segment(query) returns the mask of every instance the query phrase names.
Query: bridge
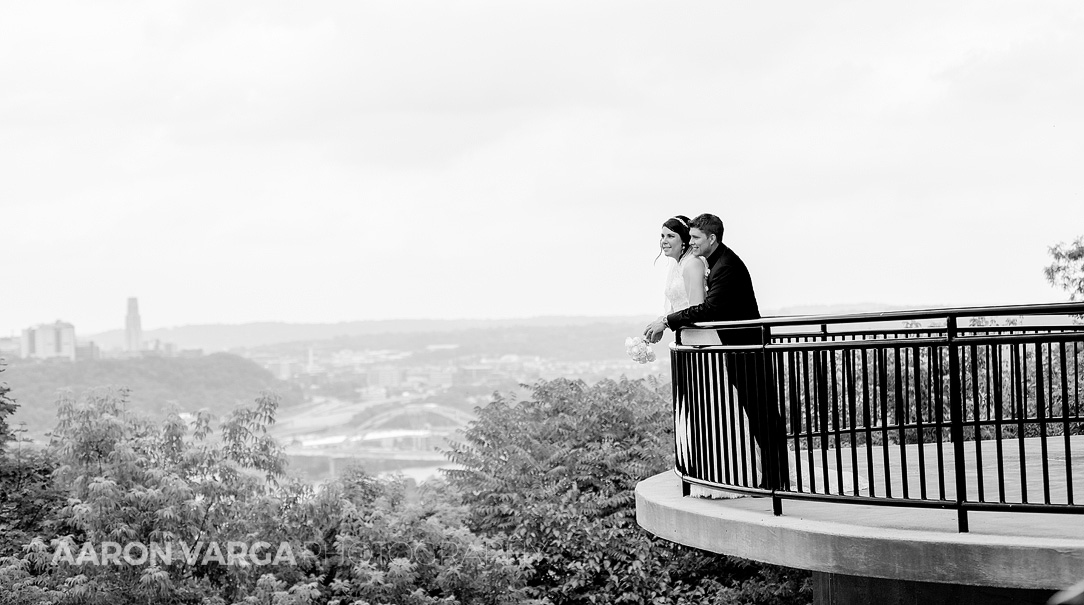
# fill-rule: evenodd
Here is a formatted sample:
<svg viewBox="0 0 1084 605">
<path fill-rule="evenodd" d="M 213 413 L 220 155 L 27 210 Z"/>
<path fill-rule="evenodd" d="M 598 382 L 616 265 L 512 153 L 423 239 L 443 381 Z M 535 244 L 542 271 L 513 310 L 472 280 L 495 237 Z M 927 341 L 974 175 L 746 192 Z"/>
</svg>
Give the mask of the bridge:
<svg viewBox="0 0 1084 605">
<path fill-rule="evenodd" d="M 308 428 L 308 433 L 291 433 L 292 443 L 286 446 L 286 454 L 300 466 L 308 468 L 323 467 L 329 475 L 334 476 L 342 465 L 351 461 L 379 462 L 389 466 L 435 466 L 448 461 L 437 449 L 445 446 L 448 439 L 474 419 L 474 415 L 456 408 L 436 403 L 412 403 L 396 400 L 392 409 L 385 409 L 386 403 L 355 406 L 338 405 L 335 409 L 323 409 L 334 424 L 315 424 L 312 419 L 303 419 L 297 424 Z M 375 410 L 373 414 L 355 425 L 349 421 L 357 415 L 358 410 Z"/>
<path fill-rule="evenodd" d="M 910 311 L 893 313 L 767 318 L 755 321 L 697 324 L 696 329 L 719 329 L 725 343 L 739 329 L 741 345 L 697 346 L 681 345 L 681 333 L 671 349 L 675 435 L 675 470 L 643 481 L 637 488 L 637 518 L 642 527 L 663 538 L 701 549 L 814 571 L 817 603 L 924 602 L 1043 603 L 1052 592 L 1084 578 L 1084 526 L 1076 515 L 1084 511 L 1073 490 L 1084 477 L 1084 419 L 1081 415 L 1084 359 L 1083 303 Z"/>
<path fill-rule="evenodd" d="M 444 426 L 456 429 L 464 427 L 476 417 L 472 414 L 456 408 L 434 403 L 418 403 L 416 404 L 406 404 L 394 409 L 377 414 L 363 421 L 356 429 L 360 433 L 385 426 L 397 419 L 409 416 L 416 416 L 427 415 L 440 417 L 449 421 Z"/>
</svg>

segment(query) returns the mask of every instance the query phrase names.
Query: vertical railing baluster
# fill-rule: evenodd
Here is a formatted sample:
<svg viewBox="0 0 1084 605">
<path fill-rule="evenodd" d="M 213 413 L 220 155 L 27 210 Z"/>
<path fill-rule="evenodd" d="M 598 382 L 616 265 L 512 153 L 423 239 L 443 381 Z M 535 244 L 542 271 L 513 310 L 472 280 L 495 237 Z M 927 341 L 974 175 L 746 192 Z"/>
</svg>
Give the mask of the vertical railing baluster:
<svg viewBox="0 0 1084 605">
<path fill-rule="evenodd" d="M 950 392 L 949 396 L 950 410 L 950 437 L 953 441 L 955 462 L 955 476 L 956 500 L 959 532 L 968 532 L 967 510 L 964 506 L 966 502 L 966 467 L 964 457 L 963 428 L 963 409 L 962 392 L 960 380 L 960 366 L 959 351 L 956 342 L 957 320 L 956 316 L 950 315 L 947 321 L 947 336 L 949 351 Z"/>
<path fill-rule="evenodd" d="M 873 420 L 876 412 L 870 409 L 871 402 L 870 395 L 869 370 L 868 365 L 867 348 L 860 349 L 861 357 L 863 408 L 863 422 L 865 430 L 865 440 L 866 462 L 868 482 L 868 489 L 870 497 L 876 497 L 874 464 L 873 455 L 874 448 L 873 437 Z"/>
<path fill-rule="evenodd" d="M 688 495 L 688 482 L 683 479 L 686 474 L 685 464 L 683 464 L 682 445 L 678 428 L 682 424 L 679 417 L 683 415 L 680 402 L 683 395 L 684 377 L 681 371 L 681 357 L 684 355 L 676 350 L 671 350 L 671 363 L 672 407 L 675 421 L 674 460 L 675 467 L 682 476 L 682 496 Z"/>
<path fill-rule="evenodd" d="M 906 359 L 906 350 L 896 346 L 894 350 L 895 384 L 896 398 L 896 424 L 898 428 L 899 436 L 900 461 L 901 469 L 902 494 L 905 499 L 909 497 L 909 484 L 906 442 L 907 442 L 906 429 L 908 418 L 906 404 L 909 400 L 906 396 L 907 388 L 904 382 L 906 378 L 903 372 L 903 363 Z M 899 359 L 902 353 L 904 360 Z"/>
<path fill-rule="evenodd" d="M 857 455 L 859 446 L 857 440 L 857 401 L 855 360 L 852 349 L 844 349 L 842 353 L 845 389 L 847 400 L 847 421 L 851 455 L 852 495 L 858 495 L 859 476 Z"/>
<path fill-rule="evenodd" d="M 801 452 L 802 448 L 801 438 L 802 432 L 802 418 L 800 406 L 796 361 L 794 352 L 780 352 L 781 359 L 785 361 L 786 369 L 788 398 L 790 410 L 790 427 L 792 439 L 793 457 L 795 466 L 794 471 L 796 483 L 790 488 L 801 493 L 803 484 Z"/>
<path fill-rule="evenodd" d="M 705 481 L 711 481 L 711 468 L 713 460 L 713 453 L 716 446 L 713 439 L 712 426 L 713 409 L 717 404 L 723 392 L 727 388 L 721 382 L 719 377 L 714 373 L 714 360 L 716 353 L 703 350 L 700 354 L 703 361 L 703 379 L 709 387 L 702 408 L 701 422 L 703 461 L 701 476 Z"/>
<path fill-rule="evenodd" d="M 918 464 L 920 496 L 921 499 L 927 499 L 927 477 L 925 457 L 925 440 L 922 410 L 922 377 L 920 351 L 919 346 L 914 346 L 911 350 L 914 361 L 914 401 Z"/>
<path fill-rule="evenodd" d="M 970 345 L 970 372 L 974 421 L 974 439 L 976 458 L 977 502 L 985 502 L 984 487 L 984 469 L 982 453 L 983 438 L 982 423 L 982 412 L 980 404 L 979 379 L 979 348 L 975 345 Z"/>
<path fill-rule="evenodd" d="M 814 441 L 814 430 L 817 425 L 817 418 L 814 408 L 816 398 L 811 390 L 810 381 L 811 368 L 815 375 L 815 358 L 811 364 L 811 357 L 815 354 L 808 351 L 802 351 L 802 368 L 804 388 L 804 396 L 806 417 L 807 453 L 808 466 L 810 475 L 809 480 L 809 488 L 811 493 L 816 493 L 816 483 Z M 815 376 L 813 382 L 815 384 Z"/>
<path fill-rule="evenodd" d="M 944 368 L 941 357 L 942 352 L 939 347 L 930 347 L 930 365 L 929 378 L 930 388 L 932 392 L 927 399 L 928 405 L 928 418 L 932 418 L 934 428 L 934 439 L 936 459 L 938 490 L 938 499 L 947 500 L 945 480 L 946 469 L 944 459 L 943 431 L 945 398 L 943 381 L 944 377 Z"/>
<path fill-rule="evenodd" d="M 725 354 L 719 351 L 702 350 L 707 359 L 711 380 L 716 387 L 712 390 L 712 401 L 708 408 L 709 413 L 710 437 L 713 446 L 709 449 L 711 464 L 709 481 L 719 483 L 730 484 L 730 475 L 728 469 L 728 456 L 731 446 L 726 434 L 726 428 L 724 424 L 726 397 L 729 390 L 729 377 L 726 373 L 721 360 Z"/>
<path fill-rule="evenodd" d="M 727 444 L 723 457 L 723 471 L 727 484 L 740 484 L 740 468 L 738 464 L 738 458 L 741 447 L 737 439 L 733 411 L 735 404 L 733 390 L 730 386 L 734 380 L 730 373 L 730 366 L 727 362 L 726 354 L 720 354 L 719 361 L 720 372 L 726 375 L 726 386 L 721 395 L 719 406 L 725 417 L 731 420 L 722 431 L 723 437 Z"/>
<path fill-rule="evenodd" d="M 835 493 L 843 494 L 843 477 L 841 443 L 841 437 L 842 431 L 840 413 L 840 393 L 837 363 L 837 351 L 828 350 L 829 360 L 830 385 L 832 434 L 832 443 L 834 447 L 834 454 L 836 469 L 836 484 Z"/>
<path fill-rule="evenodd" d="M 1048 450 L 1047 441 L 1047 421 L 1046 400 L 1044 390 L 1044 366 L 1041 343 L 1035 342 L 1035 364 L 1036 374 L 1035 378 L 1036 390 L 1036 419 L 1039 425 L 1042 477 L 1043 475 L 1043 497 L 1046 504 L 1050 503 Z"/>
<path fill-rule="evenodd" d="M 1060 355 L 1062 403 L 1062 417 L 1063 445 L 1065 453 L 1065 469 L 1067 496 L 1067 504 L 1074 505 L 1073 488 L 1072 455 L 1070 439 L 1068 378 L 1068 368 L 1065 342 L 1059 343 Z"/>
<path fill-rule="evenodd" d="M 1013 368 L 1015 379 L 1014 384 L 1015 402 L 1014 411 L 1017 428 L 1017 437 L 1020 473 L 1021 493 L 1022 503 L 1028 503 L 1028 492 L 1026 458 L 1026 442 L 1025 444 L 1027 409 L 1026 352 L 1022 345 L 1013 345 Z"/>
<path fill-rule="evenodd" d="M 819 424 L 818 430 L 821 459 L 821 468 L 824 493 L 830 493 L 828 452 L 829 440 L 829 383 L 827 375 L 827 367 L 826 352 L 822 350 L 817 352 L 814 358 L 815 364 L 814 379 L 816 383 L 817 399 L 817 409 Z"/>
<path fill-rule="evenodd" d="M 1002 346 L 996 345 L 991 349 L 995 351 L 996 363 L 991 361 L 991 366 L 994 370 L 994 378 L 993 382 L 994 390 L 995 438 L 997 465 L 999 503 L 1006 503 L 1004 444 L 1004 377 Z M 1010 367 L 1010 380 L 1011 378 L 1011 365 Z"/>
<path fill-rule="evenodd" d="M 708 356 L 705 352 L 697 350 L 693 355 L 696 362 L 696 383 L 699 387 L 699 393 L 694 424 L 696 428 L 695 433 L 697 440 L 697 470 L 696 477 L 702 481 L 706 479 L 706 468 L 708 463 L 706 425 L 705 417 L 712 398 L 712 393 L 717 387 L 711 381 L 707 370 Z"/>
<path fill-rule="evenodd" d="M 791 351 L 786 354 L 792 414 L 791 419 L 793 434 L 796 485 L 792 487 L 798 492 L 802 492 L 804 487 L 803 483 L 802 439 L 803 430 L 802 423 L 802 411 L 800 407 L 800 383 L 798 373 L 798 367 L 797 352 Z"/>
<path fill-rule="evenodd" d="M 875 371 L 880 401 L 881 415 L 882 454 L 883 458 L 885 485 L 885 494 L 887 498 L 892 498 L 892 480 L 888 412 L 889 403 L 888 390 L 888 348 L 880 349 L 874 358 L 875 362 Z"/>
</svg>

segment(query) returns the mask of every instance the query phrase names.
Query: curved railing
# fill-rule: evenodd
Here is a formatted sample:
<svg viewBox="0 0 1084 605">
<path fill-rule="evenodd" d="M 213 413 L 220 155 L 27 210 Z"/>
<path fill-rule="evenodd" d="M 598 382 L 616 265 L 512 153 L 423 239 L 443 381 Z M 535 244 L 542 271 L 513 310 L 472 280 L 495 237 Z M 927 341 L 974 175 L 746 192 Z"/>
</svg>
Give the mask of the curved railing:
<svg viewBox="0 0 1084 605">
<path fill-rule="evenodd" d="M 724 342 L 749 342 L 749 338 L 729 339 L 726 334 L 760 332 L 759 345 L 684 345 L 681 331 L 671 350 L 675 428 L 675 467 L 687 496 L 695 485 L 772 496 L 776 514 L 781 514 L 783 499 L 810 499 L 869 504 L 957 509 L 960 531 L 967 531 L 968 511 L 1084 512 L 1074 493 L 1078 477 L 1084 477 L 1084 327 L 1077 318 L 1084 313 L 1084 303 L 930 310 L 827 316 L 773 317 L 752 321 L 696 324 L 719 330 Z"/>
</svg>

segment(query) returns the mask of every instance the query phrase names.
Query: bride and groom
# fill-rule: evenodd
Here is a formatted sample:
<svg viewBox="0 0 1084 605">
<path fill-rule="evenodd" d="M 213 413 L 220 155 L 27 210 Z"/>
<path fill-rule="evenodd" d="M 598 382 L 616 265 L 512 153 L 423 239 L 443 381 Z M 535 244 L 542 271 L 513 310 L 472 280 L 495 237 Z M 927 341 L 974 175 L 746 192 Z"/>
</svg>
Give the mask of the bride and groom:
<svg viewBox="0 0 1084 605">
<path fill-rule="evenodd" d="M 644 331 L 644 338 L 651 343 L 658 343 L 666 329 L 676 331 L 700 322 L 748 320 L 760 319 L 760 314 L 748 269 L 739 256 L 722 242 L 724 227 L 718 216 L 702 214 L 691 220 L 681 215 L 666 220 L 661 228 L 660 246 L 662 254 L 676 261 L 671 267 L 665 286 L 666 314 L 649 324 Z M 788 482 L 788 465 L 785 430 L 773 388 L 761 388 L 770 366 L 762 353 L 747 355 L 726 354 L 726 370 L 740 406 L 748 419 L 750 432 L 762 452 L 767 452 L 770 444 L 776 463 L 776 473 L 766 473 L 759 487 L 771 489 L 786 486 Z M 762 343 L 759 327 L 719 330 L 684 330 L 679 337 L 680 344 L 753 345 Z"/>
</svg>

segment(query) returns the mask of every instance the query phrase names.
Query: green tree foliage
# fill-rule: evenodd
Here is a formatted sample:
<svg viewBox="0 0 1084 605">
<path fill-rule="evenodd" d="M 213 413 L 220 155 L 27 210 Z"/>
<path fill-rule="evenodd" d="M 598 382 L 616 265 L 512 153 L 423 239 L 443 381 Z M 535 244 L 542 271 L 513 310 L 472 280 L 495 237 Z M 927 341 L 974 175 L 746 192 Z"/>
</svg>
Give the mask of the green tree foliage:
<svg viewBox="0 0 1084 605">
<path fill-rule="evenodd" d="M 653 538 L 635 523 L 634 487 L 639 480 L 672 467 L 673 425 L 667 393 L 642 381 L 604 381 L 593 386 L 561 379 L 535 385 L 531 399 L 515 402 L 502 397 L 478 411 L 478 419 L 465 430 L 463 442 L 452 445 L 448 456 L 464 469 L 449 472 L 450 481 L 470 509 L 470 526 L 481 535 L 505 540 L 511 548 L 537 554 L 530 583 L 537 596 L 558 603 L 677 603 L 690 602 L 795 603 L 808 601 L 807 574 L 763 566 L 732 558 L 711 556 Z"/>
<path fill-rule="evenodd" d="M 6 421 L 16 409 L 16 403 L 8 395 L 10 390 L 6 382 L 0 381 L 0 556 L 13 554 L 34 535 L 43 529 L 46 520 L 59 505 L 62 493 L 54 487 L 52 476 L 55 467 L 48 456 L 37 450 L 25 448 L 18 441 L 19 429 L 12 429 Z M 0 359 L 0 373 L 5 369 Z"/>
<path fill-rule="evenodd" d="M 309 574 L 318 577 L 328 596 L 343 603 L 383 603 L 401 605 L 435 605 L 439 603 L 506 605 L 532 602 L 525 585 L 535 556 L 505 550 L 497 541 L 478 537 L 466 527 L 467 510 L 443 484 L 426 484 L 415 498 L 407 498 L 403 480 L 377 480 L 357 469 L 353 469 L 328 486 L 306 504 L 302 514 L 324 538 L 309 545 L 321 555 L 320 562 Z"/>
<path fill-rule="evenodd" d="M 244 539 L 252 528 L 246 511 L 266 506 L 278 479 L 283 476 L 284 456 L 266 431 L 273 419 L 278 400 L 271 394 L 261 396 L 253 407 L 237 409 L 222 423 L 220 438 L 211 440 L 211 415 L 199 413 L 190 439 L 187 425 L 175 414 L 159 425 L 133 414 L 127 408 L 126 392 L 107 389 L 93 391 L 78 400 L 65 394 L 58 403 L 58 421 L 50 451 L 58 464 L 54 477 L 66 492 L 66 501 L 50 521 L 57 536 L 48 550 L 41 539 L 30 544 L 22 561 L 9 562 L 9 576 L 16 568 L 32 575 L 12 585 L 13 594 L 62 589 L 68 595 L 91 603 L 181 602 L 216 589 L 228 593 L 240 582 L 239 571 L 215 564 L 195 567 L 180 559 L 168 565 L 70 565 L 45 558 L 63 542 L 75 553 L 88 544 L 99 550 L 104 542 L 152 544 L 218 542 Z"/>
<path fill-rule="evenodd" d="M 1079 237 L 1070 245 L 1060 243 L 1049 248 L 1049 253 L 1052 259 L 1051 264 L 1045 268 L 1045 276 L 1052 285 L 1068 292 L 1072 301 L 1084 300 L 1084 237 Z"/>
<path fill-rule="evenodd" d="M 51 478 L 55 468 L 52 458 L 42 451 L 17 446 L 6 452 L 0 453 L 0 556 L 8 556 L 18 553 L 23 545 L 40 533 L 47 531 L 47 522 L 62 504 L 64 495 Z"/>
<path fill-rule="evenodd" d="M 7 443 L 15 437 L 9 424 L 9 420 L 11 416 L 15 412 L 17 407 L 14 400 L 9 396 L 10 388 L 6 381 L 0 379 L 0 453 L 3 452 Z M 0 375 L 5 369 L 4 360 L 0 357 Z"/>
<path fill-rule="evenodd" d="M 285 478 L 283 453 L 268 433 L 277 409 L 277 398 L 269 393 L 234 411 L 215 429 L 210 415 L 202 411 L 190 426 L 173 414 L 161 425 L 129 412 L 124 390 L 100 389 L 77 398 L 65 394 L 58 403 L 58 423 L 49 452 L 57 466 L 54 476 L 64 491 L 48 520 L 49 531 L 25 543 L 20 554 L 0 558 L 0 603 L 78 602 L 89 603 L 278 603 L 286 605 L 365 602 L 410 605 L 462 603 L 497 604 L 528 602 L 524 587 L 532 559 L 475 536 L 465 527 L 466 510 L 453 497 L 434 487 L 410 501 L 403 481 L 379 481 L 355 469 L 319 490 Z M 208 559 L 206 549 L 191 561 L 180 555 L 168 563 L 102 564 L 56 560 L 61 548 L 81 557 L 86 544 L 102 552 L 104 543 L 219 545 L 223 549 L 231 542 L 268 542 L 276 554 L 286 543 L 291 559 L 261 566 Z"/>
<path fill-rule="evenodd" d="M 282 451 L 268 433 L 277 412 L 278 398 L 269 393 L 233 411 L 220 424 L 203 411 L 189 424 L 173 413 L 160 424 L 130 412 L 125 390 L 103 389 L 61 397 L 53 440 L 41 463 L 7 483 L 30 486 L 6 516 L 20 521 L 21 548 L 0 553 L 0 604 L 47 603 L 160 603 L 320 605 L 363 603 L 398 605 L 511 605 L 517 603 L 708 603 L 791 604 L 808 601 L 807 574 L 699 553 L 652 538 L 634 523 L 633 487 L 639 479 L 669 467 L 672 423 L 665 395 L 642 381 L 605 382 L 592 387 L 559 379 L 534 385 L 531 400 L 514 403 L 501 398 L 485 409 L 450 455 L 465 467 L 447 482 L 432 482 L 413 490 L 402 480 L 377 479 L 353 468 L 318 489 L 285 477 Z M 291 559 L 258 565 L 207 559 L 207 549 L 166 562 L 81 563 L 85 547 L 114 543 L 224 545 L 230 542 L 267 542 L 277 554 L 286 546 Z M 62 547 L 79 557 L 74 561 L 57 560 Z"/>
</svg>

